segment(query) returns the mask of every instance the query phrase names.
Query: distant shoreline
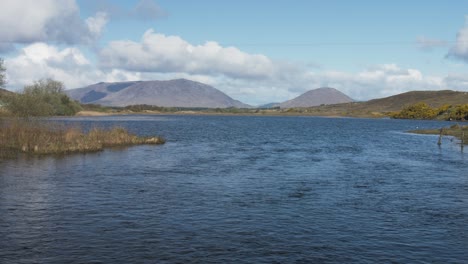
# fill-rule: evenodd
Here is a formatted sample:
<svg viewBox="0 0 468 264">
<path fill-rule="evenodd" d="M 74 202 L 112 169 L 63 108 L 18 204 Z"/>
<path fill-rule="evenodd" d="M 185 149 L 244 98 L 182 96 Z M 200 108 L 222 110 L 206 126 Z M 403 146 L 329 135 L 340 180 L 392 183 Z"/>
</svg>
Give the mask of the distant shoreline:
<svg viewBox="0 0 468 264">
<path fill-rule="evenodd" d="M 255 113 L 256 112 L 233 113 L 227 112 L 195 111 L 191 111 L 186 111 L 165 112 L 157 111 L 144 111 L 138 112 L 128 111 L 110 112 L 88 111 L 82 111 L 78 112 L 75 116 L 80 117 L 91 117 L 108 116 L 131 115 L 183 115 L 192 116 L 190 115 L 199 116 L 265 116 L 310 116 L 332 118 L 371 118 L 375 119 L 388 118 L 388 116 L 384 115 L 374 115 L 370 114 L 366 115 L 337 115 L 333 113 L 328 114 L 324 113 L 319 114 L 315 113 L 293 112 L 266 111 Z"/>
</svg>

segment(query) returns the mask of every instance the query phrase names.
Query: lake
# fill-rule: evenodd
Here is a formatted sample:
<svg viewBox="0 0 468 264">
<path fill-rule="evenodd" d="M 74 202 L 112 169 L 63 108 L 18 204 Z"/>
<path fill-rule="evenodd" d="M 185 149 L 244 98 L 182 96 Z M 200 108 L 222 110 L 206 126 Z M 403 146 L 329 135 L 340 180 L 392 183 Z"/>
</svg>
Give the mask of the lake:
<svg viewBox="0 0 468 264">
<path fill-rule="evenodd" d="M 162 135 L 168 140 L 164 146 L 148 145 L 106 150 L 98 153 L 72 155 L 60 157 L 22 157 L 16 160 L 0 160 L 0 263 L 372 263 L 376 262 L 413 263 L 466 263 L 468 259 L 468 153 L 463 153 L 455 140 L 444 137 L 441 148 L 437 146 L 437 136 L 408 134 L 404 131 L 419 128 L 438 128 L 452 124 L 447 122 L 399 120 L 301 117 L 194 116 L 134 116 L 56 118 L 51 121 L 78 124 L 83 127 L 120 125 L 139 135 Z"/>
</svg>

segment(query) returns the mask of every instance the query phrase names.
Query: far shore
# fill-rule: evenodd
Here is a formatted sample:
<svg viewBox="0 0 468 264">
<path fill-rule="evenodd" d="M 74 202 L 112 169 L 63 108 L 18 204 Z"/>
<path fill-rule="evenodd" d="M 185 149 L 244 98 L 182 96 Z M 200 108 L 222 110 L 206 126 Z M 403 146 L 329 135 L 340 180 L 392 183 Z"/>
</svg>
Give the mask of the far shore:
<svg viewBox="0 0 468 264">
<path fill-rule="evenodd" d="M 90 111 L 80 111 L 74 116 L 107 116 L 112 115 L 115 113 L 106 112 Z"/>
<path fill-rule="evenodd" d="M 311 116 L 331 118 L 377 118 L 375 119 L 384 118 L 388 118 L 388 116 L 381 114 L 372 113 L 366 114 L 358 114 L 354 115 L 350 114 L 345 114 L 341 115 L 334 113 L 291 112 L 284 111 L 270 110 L 261 110 L 257 112 L 227 112 L 205 111 L 199 111 L 187 110 L 166 112 L 164 111 L 154 111 L 150 110 L 138 111 L 113 111 L 109 112 L 93 111 L 86 110 L 78 112 L 75 116 L 84 117 L 112 116 L 125 115 L 196 115 L 203 116 L 207 115 L 218 116 Z"/>
</svg>

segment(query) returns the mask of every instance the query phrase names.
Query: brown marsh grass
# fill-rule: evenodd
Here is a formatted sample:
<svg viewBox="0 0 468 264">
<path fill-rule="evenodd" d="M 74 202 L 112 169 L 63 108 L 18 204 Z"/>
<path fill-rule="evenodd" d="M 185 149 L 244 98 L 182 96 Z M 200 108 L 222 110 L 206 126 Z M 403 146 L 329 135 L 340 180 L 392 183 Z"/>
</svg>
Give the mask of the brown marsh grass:
<svg viewBox="0 0 468 264">
<path fill-rule="evenodd" d="M 445 136 L 452 136 L 459 139 L 460 140 L 462 144 L 467 145 L 468 143 L 468 125 L 464 125 L 454 124 L 453 126 L 437 129 L 415 130 L 409 131 L 410 133 L 425 134 L 431 134 Z"/>
<path fill-rule="evenodd" d="M 41 122 L 36 120 L 6 119 L 0 120 L 0 159 L 3 154 L 21 153 L 38 154 L 38 155 L 49 154 L 79 153 L 100 151 L 104 148 L 145 144 L 162 144 L 166 142 L 162 137 L 140 137 L 130 133 L 125 129 L 121 127 L 116 127 L 108 129 L 97 128 L 93 128 L 87 132 L 76 126 L 68 126 Z"/>
</svg>

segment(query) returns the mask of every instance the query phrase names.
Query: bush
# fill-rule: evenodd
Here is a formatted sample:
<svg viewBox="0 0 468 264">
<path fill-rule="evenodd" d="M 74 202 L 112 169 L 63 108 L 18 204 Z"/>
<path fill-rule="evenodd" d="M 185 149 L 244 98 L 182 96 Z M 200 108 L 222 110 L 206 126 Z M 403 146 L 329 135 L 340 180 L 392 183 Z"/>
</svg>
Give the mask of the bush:
<svg viewBox="0 0 468 264">
<path fill-rule="evenodd" d="M 462 121 L 468 120 L 468 104 L 463 104 L 465 105 L 459 105 L 450 109 L 449 114 L 449 119 L 453 120 L 457 120 Z"/>
<path fill-rule="evenodd" d="M 435 118 L 438 114 L 439 110 L 435 110 L 425 103 L 421 102 L 413 105 L 410 105 L 404 108 L 399 112 L 390 113 L 392 118 L 405 119 L 431 119 Z"/>
<path fill-rule="evenodd" d="M 12 95 L 6 98 L 6 106 L 9 111 L 15 115 L 23 117 L 40 116 L 69 116 L 75 114 L 82 109 L 78 102 L 71 100 L 64 92 L 64 87 L 62 83 L 51 79 L 40 80 L 29 86 L 25 87 L 22 93 Z"/>
</svg>

